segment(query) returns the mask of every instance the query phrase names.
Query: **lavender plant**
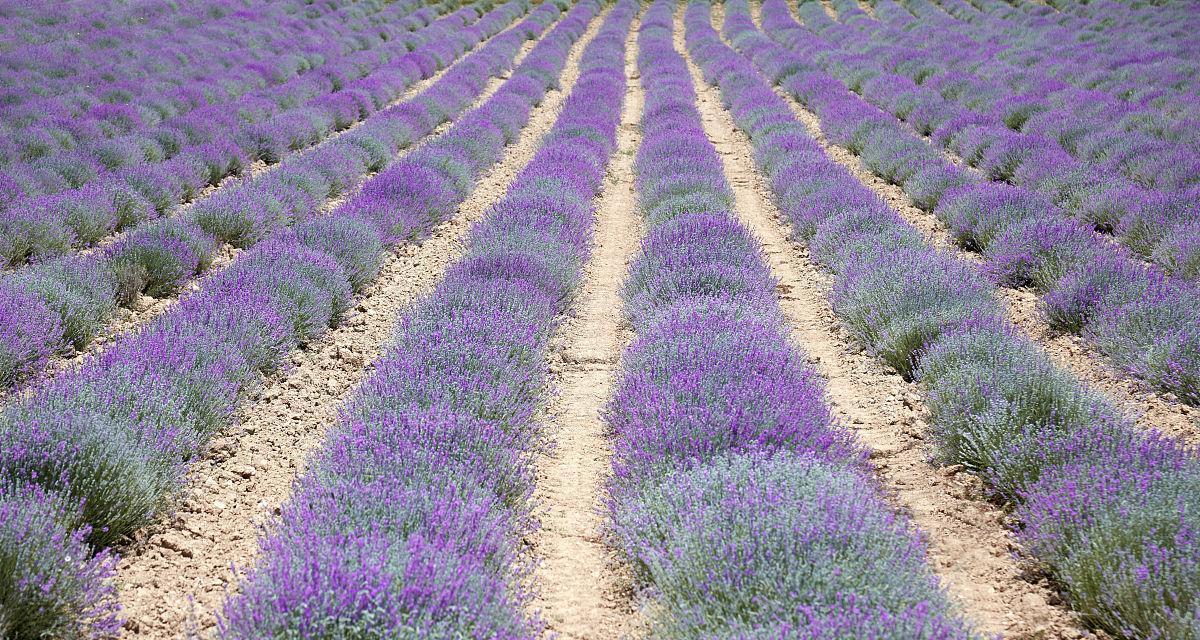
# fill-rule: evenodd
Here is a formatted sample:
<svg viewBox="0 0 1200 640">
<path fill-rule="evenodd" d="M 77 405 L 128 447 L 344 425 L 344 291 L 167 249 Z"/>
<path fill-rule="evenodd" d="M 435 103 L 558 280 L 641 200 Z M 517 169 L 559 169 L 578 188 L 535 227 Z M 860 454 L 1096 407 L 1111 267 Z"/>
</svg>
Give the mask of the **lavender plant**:
<svg viewBox="0 0 1200 640">
<path fill-rule="evenodd" d="M 85 541 L 88 531 L 76 527 L 74 508 L 60 497 L 31 486 L 0 480 L 0 633 L 15 640 L 51 637 L 68 637 L 92 639 L 115 638 L 120 630 L 119 612 L 113 581 L 115 558 L 106 552 L 93 555 Z"/>
</svg>

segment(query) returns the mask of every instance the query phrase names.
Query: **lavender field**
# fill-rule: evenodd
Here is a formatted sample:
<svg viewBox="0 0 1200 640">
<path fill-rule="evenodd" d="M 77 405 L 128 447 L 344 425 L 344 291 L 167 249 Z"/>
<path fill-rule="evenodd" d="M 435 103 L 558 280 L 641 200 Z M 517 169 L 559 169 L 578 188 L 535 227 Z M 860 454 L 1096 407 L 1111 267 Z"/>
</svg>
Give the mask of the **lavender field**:
<svg viewBox="0 0 1200 640">
<path fill-rule="evenodd" d="M 0 639 L 735 639 L 870 640 L 1200 639 L 1200 5 L 1184 0 L 225 0 L 191 3 L 163 0 L 0 2 Z"/>
</svg>

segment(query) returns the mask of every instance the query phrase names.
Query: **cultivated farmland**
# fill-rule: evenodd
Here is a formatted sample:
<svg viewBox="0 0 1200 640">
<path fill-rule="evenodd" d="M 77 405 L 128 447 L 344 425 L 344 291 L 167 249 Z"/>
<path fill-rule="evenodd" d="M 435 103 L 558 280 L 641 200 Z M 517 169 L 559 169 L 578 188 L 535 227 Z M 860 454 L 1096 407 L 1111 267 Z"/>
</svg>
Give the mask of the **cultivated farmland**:
<svg viewBox="0 0 1200 640">
<path fill-rule="evenodd" d="M 238 0 L 89 0 L 71 3 L 8 2 L 0 13 L 0 639 L 460 639 L 1200 639 L 1200 5 L 1180 0 Z"/>
</svg>

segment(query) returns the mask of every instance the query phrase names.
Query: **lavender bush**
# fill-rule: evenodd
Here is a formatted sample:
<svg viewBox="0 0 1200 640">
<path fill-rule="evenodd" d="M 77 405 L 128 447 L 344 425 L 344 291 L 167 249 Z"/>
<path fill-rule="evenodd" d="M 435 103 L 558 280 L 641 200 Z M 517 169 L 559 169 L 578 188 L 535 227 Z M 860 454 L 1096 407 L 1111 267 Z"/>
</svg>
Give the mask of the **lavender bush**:
<svg viewBox="0 0 1200 640">
<path fill-rule="evenodd" d="M 66 637 L 96 639 L 116 637 L 120 629 L 119 612 L 113 581 L 115 558 L 105 551 L 94 555 L 85 541 L 87 530 L 76 527 L 74 509 L 61 498 L 35 487 L 0 480 L 0 633 L 15 640 L 51 637 Z"/>
</svg>

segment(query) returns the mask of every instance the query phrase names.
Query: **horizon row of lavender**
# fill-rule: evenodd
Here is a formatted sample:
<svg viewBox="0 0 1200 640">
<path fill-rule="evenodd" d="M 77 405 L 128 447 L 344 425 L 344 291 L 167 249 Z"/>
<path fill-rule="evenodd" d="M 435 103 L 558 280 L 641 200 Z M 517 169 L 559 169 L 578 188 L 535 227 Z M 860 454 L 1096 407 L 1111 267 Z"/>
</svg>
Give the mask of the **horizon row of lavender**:
<svg viewBox="0 0 1200 640">
<path fill-rule="evenodd" d="M 1032 2 L 1020 2 L 1015 6 L 999 0 L 976 0 L 976 5 L 960 0 L 875 0 L 870 4 L 877 18 L 905 29 L 923 30 L 929 25 L 939 25 L 954 31 L 952 38 L 966 36 L 994 54 L 995 58 L 1013 65 L 1035 68 L 1082 89 L 1096 89 L 1124 101 L 1153 107 L 1172 117 L 1193 118 L 1200 114 L 1195 96 L 1200 73 L 1193 56 L 1200 51 L 1192 35 L 1200 22 L 1184 2 L 1149 4 L 1137 7 L 1110 0 L 1070 4 L 1070 8 L 1098 14 L 1098 18 L 1086 17 Z"/>
<path fill-rule="evenodd" d="M 228 177 L 241 175 L 257 163 L 274 164 L 292 152 L 304 149 L 382 109 L 415 80 L 427 76 L 445 63 L 429 48 L 482 15 L 487 4 L 471 5 L 438 17 L 460 3 L 450 0 L 436 7 L 416 8 L 415 3 L 396 3 L 365 17 L 349 20 L 337 10 L 324 19 L 296 20 L 314 33 L 290 33 L 289 46 L 315 49 L 290 75 L 251 60 L 245 73 L 282 78 L 246 92 L 232 91 L 228 100 L 207 90 L 183 91 L 196 106 L 162 119 L 140 113 L 149 108 L 103 102 L 89 107 L 87 113 L 103 120 L 103 127 L 80 115 L 55 115 L 47 125 L 29 121 L 19 114 L 6 114 L 2 121 L 21 125 L 7 140 L 22 147 L 16 160 L 6 164 L 0 187 L 0 266 L 18 267 L 98 244 L 117 233 L 171 213 L 180 205 L 201 198 Z M 130 101 L 143 94 L 133 85 L 121 95 Z M 275 19 L 271 11 L 241 18 Z M 204 72 L 195 82 L 202 85 L 214 81 Z M 277 58 L 274 64 L 288 65 L 286 58 Z"/>
<path fill-rule="evenodd" d="M 1149 104 L 1169 114 L 1195 118 L 1200 112 L 1194 95 L 1200 72 L 1194 57 L 1199 51 L 1193 35 L 1200 22 L 1182 1 L 1137 6 L 1112 0 L 1058 2 L 1058 8 L 1026 1 L 1015 6 L 1001 0 L 977 0 L 978 7 L 963 0 L 938 0 L 938 6 L 927 0 L 900 0 L 908 12 L 917 18 L 946 22 L 947 13 L 967 24 L 958 27 L 979 41 L 988 40 L 1010 45 L 996 56 L 1015 63 L 1026 59 L 1031 66 L 1046 60 L 1057 60 L 1057 65 L 1045 65 L 1055 76 L 1084 89 L 1099 89 L 1126 100 Z M 877 12 L 878 16 L 906 20 L 903 12 Z"/>
</svg>

